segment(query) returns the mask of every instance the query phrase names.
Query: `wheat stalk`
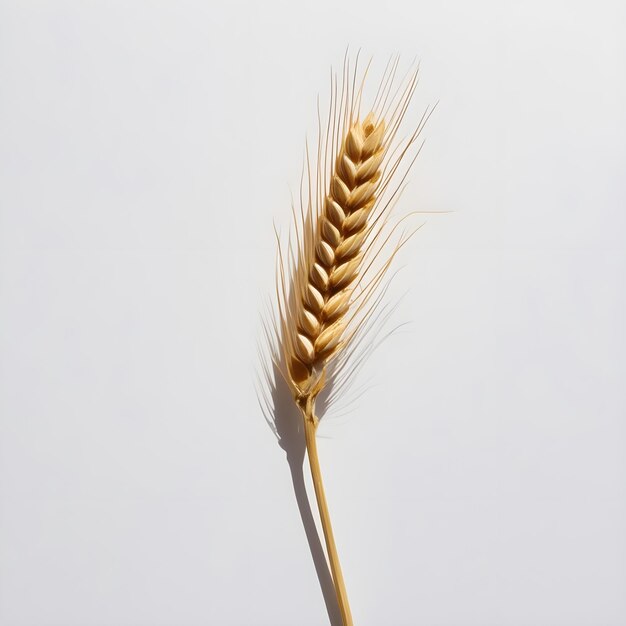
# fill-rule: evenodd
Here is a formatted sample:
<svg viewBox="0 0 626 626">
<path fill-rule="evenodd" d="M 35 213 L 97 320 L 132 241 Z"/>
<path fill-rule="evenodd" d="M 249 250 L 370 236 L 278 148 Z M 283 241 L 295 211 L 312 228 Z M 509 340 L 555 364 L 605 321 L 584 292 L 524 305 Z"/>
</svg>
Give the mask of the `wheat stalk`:
<svg viewBox="0 0 626 626">
<path fill-rule="evenodd" d="M 301 184 L 299 216 L 294 208 L 295 236 L 284 249 L 279 238 L 277 297 L 277 319 L 273 319 L 272 358 L 288 385 L 303 417 L 306 445 L 333 581 L 344 626 L 352 626 L 353 622 L 333 533 L 320 470 L 316 439 L 319 418 L 316 414 L 316 398 L 332 385 L 334 394 L 339 393 L 356 369 L 355 349 L 380 301 L 377 293 L 396 253 L 411 235 L 394 237 L 398 224 L 390 222 L 389 216 L 419 149 L 411 151 L 432 109 L 425 112 L 413 133 L 404 142 L 394 142 L 417 84 L 417 70 L 413 71 L 396 87 L 397 59 L 388 63 L 372 106 L 365 116 L 361 116 L 361 102 L 367 67 L 358 83 L 358 58 L 353 71 L 345 58 L 340 90 L 336 75 L 332 81 L 328 123 L 324 131 L 320 122 L 315 171 L 311 172 L 311 157 L 307 147 L 305 183 Z"/>
</svg>

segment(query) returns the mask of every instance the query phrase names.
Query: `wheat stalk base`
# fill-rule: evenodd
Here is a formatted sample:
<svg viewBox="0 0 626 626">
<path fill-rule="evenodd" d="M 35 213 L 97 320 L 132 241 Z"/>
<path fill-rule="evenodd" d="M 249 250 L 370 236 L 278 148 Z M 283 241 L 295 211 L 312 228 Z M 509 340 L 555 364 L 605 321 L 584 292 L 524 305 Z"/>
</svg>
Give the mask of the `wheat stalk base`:
<svg viewBox="0 0 626 626">
<path fill-rule="evenodd" d="M 304 420 L 305 438 L 308 458 L 319 512 L 334 586 L 342 620 L 343 626 L 353 626 L 353 622 L 342 572 L 336 546 L 329 512 L 323 484 L 317 448 L 316 433 L 319 421 L 314 414 L 313 402 L 306 402 L 305 406 L 301 408 Z"/>
</svg>

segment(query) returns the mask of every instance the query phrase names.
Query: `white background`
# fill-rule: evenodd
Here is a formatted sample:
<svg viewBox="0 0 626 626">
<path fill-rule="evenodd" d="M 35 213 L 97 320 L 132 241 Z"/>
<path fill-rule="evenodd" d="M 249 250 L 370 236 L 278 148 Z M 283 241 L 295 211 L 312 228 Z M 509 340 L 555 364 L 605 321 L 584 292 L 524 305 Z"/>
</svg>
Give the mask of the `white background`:
<svg viewBox="0 0 626 626">
<path fill-rule="evenodd" d="M 382 346 L 361 381 L 372 387 L 344 418 L 329 416 L 320 433 L 321 460 L 356 626 L 626 626 L 626 67 L 626 6 L 623 1 L 342 2 L 18 2 L 0 2 L 0 622 L 1 626 L 322 625 L 329 622 L 282 450 L 261 415 L 254 387 L 260 304 L 272 288 L 274 253 L 272 221 L 288 226 L 289 187 L 297 188 L 305 136 L 315 128 L 315 99 L 327 92 L 329 66 L 340 66 L 347 44 L 383 63 L 394 52 L 421 59 L 422 77 L 412 114 L 441 101 L 426 131 L 427 142 L 398 210 L 454 211 L 430 218 L 405 252 L 393 298 L 408 290 L 393 320 L 414 322 Z"/>
</svg>

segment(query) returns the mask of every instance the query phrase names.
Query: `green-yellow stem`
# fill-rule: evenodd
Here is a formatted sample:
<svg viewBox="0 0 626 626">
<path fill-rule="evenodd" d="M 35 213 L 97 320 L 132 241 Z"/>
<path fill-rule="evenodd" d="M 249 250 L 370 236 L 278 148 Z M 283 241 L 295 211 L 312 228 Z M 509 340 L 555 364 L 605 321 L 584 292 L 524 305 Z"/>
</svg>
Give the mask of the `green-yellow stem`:
<svg viewBox="0 0 626 626">
<path fill-rule="evenodd" d="M 324 490 L 318 456 L 316 440 L 316 433 L 318 421 L 314 414 L 310 403 L 304 413 L 305 437 L 308 457 L 319 511 L 334 585 L 342 619 L 343 626 L 353 626 L 352 618 L 344 581 L 335 542 L 329 513 Z"/>
</svg>

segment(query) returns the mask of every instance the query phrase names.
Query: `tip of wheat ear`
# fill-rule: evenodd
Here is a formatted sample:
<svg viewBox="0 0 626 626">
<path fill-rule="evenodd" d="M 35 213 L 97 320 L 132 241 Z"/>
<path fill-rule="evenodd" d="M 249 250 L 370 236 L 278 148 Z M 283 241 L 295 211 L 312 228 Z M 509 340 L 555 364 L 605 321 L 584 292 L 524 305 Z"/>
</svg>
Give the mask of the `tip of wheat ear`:
<svg viewBox="0 0 626 626">
<path fill-rule="evenodd" d="M 371 214 L 376 202 L 376 194 L 382 175 L 381 167 L 386 152 L 384 120 L 377 120 L 371 114 L 351 124 L 344 136 L 334 164 L 328 190 L 320 211 L 309 227 L 307 253 L 299 265 L 292 312 L 290 346 L 288 369 L 292 384 L 302 396 L 316 394 L 323 383 L 323 370 L 328 361 L 343 348 L 347 316 L 352 300 L 352 287 L 361 269 L 364 245 L 369 231 Z"/>
</svg>

